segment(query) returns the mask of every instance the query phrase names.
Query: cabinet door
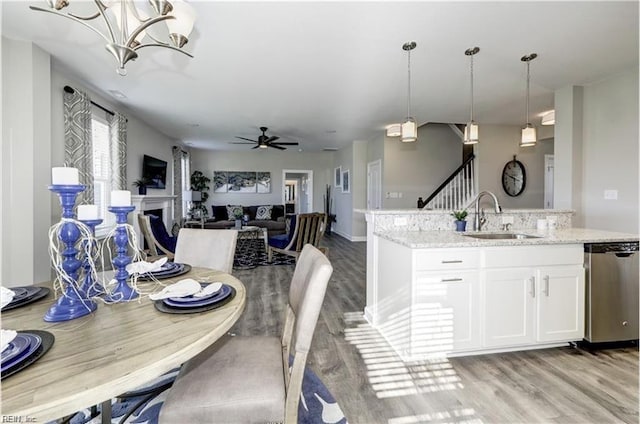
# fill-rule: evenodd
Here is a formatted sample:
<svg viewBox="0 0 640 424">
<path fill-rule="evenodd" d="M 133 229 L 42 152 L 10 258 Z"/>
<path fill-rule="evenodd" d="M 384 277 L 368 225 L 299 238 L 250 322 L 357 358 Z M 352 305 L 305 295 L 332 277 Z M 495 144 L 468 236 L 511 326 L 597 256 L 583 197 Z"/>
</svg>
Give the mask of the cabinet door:
<svg viewBox="0 0 640 424">
<path fill-rule="evenodd" d="M 537 277 L 539 292 L 537 307 L 537 341 L 541 342 L 581 340 L 584 336 L 585 283 L 584 270 L 582 266 L 559 266 L 541 268 L 537 269 Z"/>
<path fill-rule="evenodd" d="M 459 271 L 448 273 L 417 273 L 416 301 L 412 323 L 412 345 L 414 355 L 443 353 L 465 350 L 476 349 L 480 347 L 480 324 L 478 319 L 479 299 L 479 280 L 477 271 Z"/>
<path fill-rule="evenodd" d="M 534 341 L 533 325 L 534 321 L 534 307 L 536 294 L 535 277 L 535 271 L 531 268 L 517 268 L 492 269 L 484 272 L 483 291 L 482 300 L 483 298 L 484 347 L 496 347 L 529 344 Z"/>
</svg>

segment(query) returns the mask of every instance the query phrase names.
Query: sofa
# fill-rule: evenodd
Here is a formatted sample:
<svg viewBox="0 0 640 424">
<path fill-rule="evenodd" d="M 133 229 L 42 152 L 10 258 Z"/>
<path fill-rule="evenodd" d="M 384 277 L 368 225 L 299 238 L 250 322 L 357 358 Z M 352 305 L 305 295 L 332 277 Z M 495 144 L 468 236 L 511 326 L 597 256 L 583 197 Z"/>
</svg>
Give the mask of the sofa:
<svg viewBox="0 0 640 424">
<path fill-rule="evenodd" d="M 262 205 L 252 206 L 230 205 L 217 206 L 211 205 L 212 217 L 207 219 L 202 228 L 209 229 L 222 229 L 233 228 L 235 225 L 235 216 L 229 216 L 229 212 L 239 212 L 241 207 L 243 217 L 247 214 L 248 222 L 244 225 L 255 226 L 267 229 L 268 235 L 270 237 L 281 234 L 285 234 L 286 225 L 285 220 L 284 205 Z"/>
</svg>

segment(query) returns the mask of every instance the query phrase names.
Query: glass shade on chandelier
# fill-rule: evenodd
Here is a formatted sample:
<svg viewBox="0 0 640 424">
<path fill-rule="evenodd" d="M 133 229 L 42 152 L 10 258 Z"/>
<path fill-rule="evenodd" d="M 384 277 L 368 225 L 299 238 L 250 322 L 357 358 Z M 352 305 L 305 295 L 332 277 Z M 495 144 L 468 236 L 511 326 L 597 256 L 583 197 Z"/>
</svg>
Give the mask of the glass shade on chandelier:
<svg viewBox="0 0 640 424">
<path fill-rule="evenodd" d="M 81 16 L 73 12 L 64 13 L 60 11 L 71 4 L 72 0 L 47 0 L 48 9 L 35 6 L 29 6 L 32 10 L 50 13 L 61 16 L 81 24 L 98 34 L 106 41 L 105 47 L 114 57 L 118 64 L 117 72 L 121 75 L 126 75 L 125 65 L 138 57 L 138 50 L 143 47 L 163 47 L 178 51 L 190 57 L 194 56 L 181 49 L 187 42 L 195 21 L 195 13 L 191 6 L 182 0 L 149 0 L 149 17 L 135 4 L 134 0 L 94 0 L 96 11 L 90 16 Z M 158 22 L 165 22 L 168 29 L 169 42 L 164 42 L 151 35 L 147 30 Z M 90 22 L 96 22 L 96 26 L 91 25 Z M 78 0 L 72 1 L 79 4 Z"/>
<path fill-rule="evenodd" d="M 534 146 L 537 141 L 537 132 L 535 127 L 534 127 L 529 123 L 522 128 L 521 136 L 520 147 L 527 147 Z"/>
<path fill-rule="evenodd" d="M 470 121 L 465 127 L 463 139 L 463 144 L 470 145 L 477 144 L 479 140 L 478 134 L 479 132 L 477 123 L 474 121 Z"/>
<path fill-rule="evenodd" d="M 410 117 L 408 117 L 405 122 L 401 126 L 401 141 L 405 143 L 411 142 L 415 142 L 417 139 L 417 125 L 414 119 Z"/>
</svg>

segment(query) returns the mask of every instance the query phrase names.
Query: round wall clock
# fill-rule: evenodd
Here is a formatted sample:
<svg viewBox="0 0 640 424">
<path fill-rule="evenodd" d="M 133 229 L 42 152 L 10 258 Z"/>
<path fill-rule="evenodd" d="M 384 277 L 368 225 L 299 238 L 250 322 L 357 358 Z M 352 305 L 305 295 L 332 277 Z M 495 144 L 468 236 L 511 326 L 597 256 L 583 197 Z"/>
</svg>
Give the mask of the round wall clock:
<svg viewBox="0 0 640 424">
<path fill-rule="evenodd" d="M 524 166 L 520 161 L 516 160 L 516 156 L 514 154 L 513 160 L 506 163 L 502 173 L 502 185 L 504 190 L 509 196 L 514 197 L 518 196 L 524 191 L 526 184 L 526 174 Z"/>
</svg>

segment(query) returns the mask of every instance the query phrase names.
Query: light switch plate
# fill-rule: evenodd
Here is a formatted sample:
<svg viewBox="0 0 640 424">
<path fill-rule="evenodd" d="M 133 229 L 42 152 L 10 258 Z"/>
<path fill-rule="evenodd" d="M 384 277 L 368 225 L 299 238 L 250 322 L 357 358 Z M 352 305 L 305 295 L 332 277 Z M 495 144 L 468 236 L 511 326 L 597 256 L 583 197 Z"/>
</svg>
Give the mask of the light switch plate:
<svg viewBox="0 0 640 424">
<path fill-rule="evenodd" d="M 618 190 L 613 189 L 609 189 L 604 191 L 604 199 L 607 200 L 617 200 L 618 198 Z"/>
</svg>

